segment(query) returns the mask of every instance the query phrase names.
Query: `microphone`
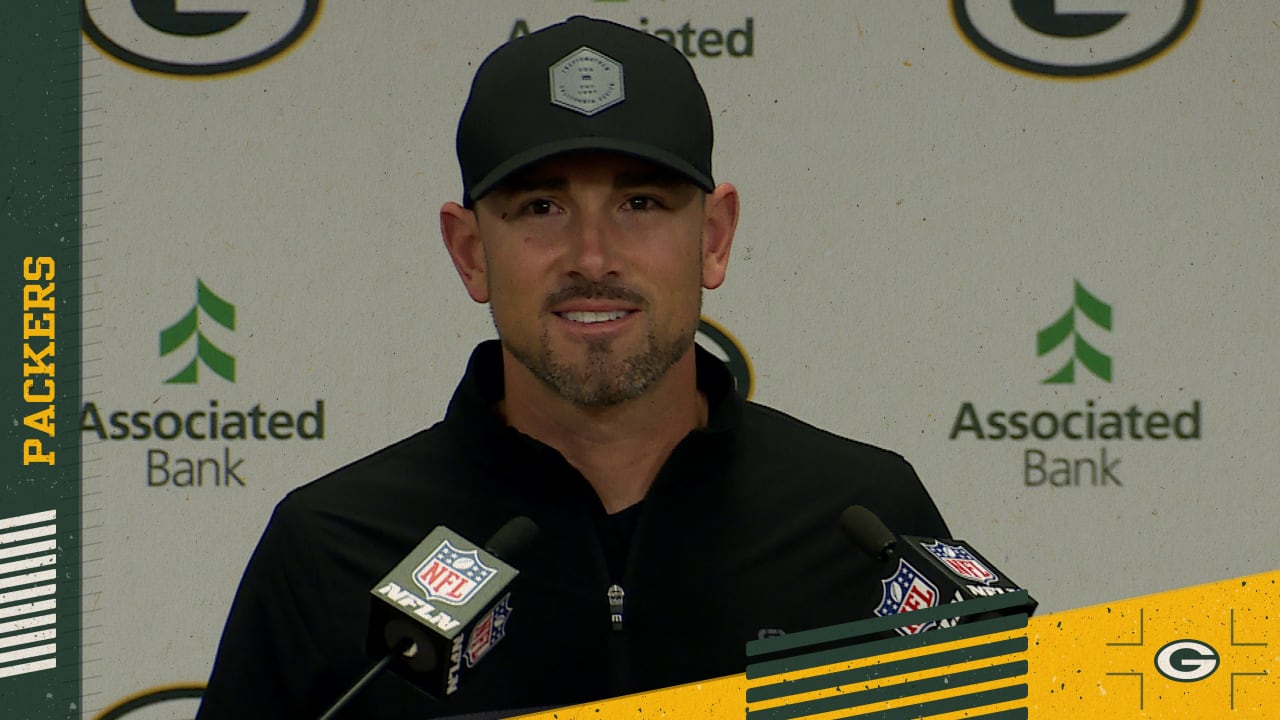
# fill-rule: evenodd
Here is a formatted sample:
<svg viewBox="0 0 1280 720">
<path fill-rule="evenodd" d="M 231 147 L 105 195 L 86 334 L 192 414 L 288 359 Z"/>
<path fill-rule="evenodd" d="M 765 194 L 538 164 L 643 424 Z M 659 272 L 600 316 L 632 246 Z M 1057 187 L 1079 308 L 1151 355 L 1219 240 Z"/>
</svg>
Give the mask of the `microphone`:
<svg viewBox="0 0 1280 720">
<path fill-rule="evenodd" d="M 371 590 L 372 605 L 366 645 L 369 655 L 381 659 L 321 716 L 321 720 L 332 718 L 375 677 L 388 667 L 438 700 L 457 692 L 464 676 L 504 638 L 512 611 L 510 587 L 520 572 L 507 562 L 516 559 L 537 539 L 538 527 L 526 516 L 517 516 L 500 527 L 481 550 L 446 526 L 437 526 Z"/>
<path fill-rule="evenodd" d="M 881 617 L 919 609 L 1022 590 L 1017 584 L 1001 573 L 974 548 L 962 540 L 895 535 L 874 513 L 862 506 L 850 506 L 840 514 L 840 527 L 853 544 L 882 564 L 882 599 L 873 613 Z M 907 635 L 987 618 L 990 613 L 964 618 L 914 624 L 897 628 L 898 634 Z M 1030 617 L 1039 603 L 1028 595 L 1026 603 L 1002 610 L 998 614 L 1005 615 L 1025 612 Z"/>
</svg>

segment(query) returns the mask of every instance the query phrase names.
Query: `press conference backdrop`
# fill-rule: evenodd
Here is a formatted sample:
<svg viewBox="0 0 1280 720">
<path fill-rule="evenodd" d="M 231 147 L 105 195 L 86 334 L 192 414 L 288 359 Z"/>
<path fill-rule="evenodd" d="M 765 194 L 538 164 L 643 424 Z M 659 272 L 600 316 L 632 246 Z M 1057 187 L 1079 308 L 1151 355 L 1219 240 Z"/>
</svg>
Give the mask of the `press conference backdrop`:
<svg viewBox="0 0 1280 720">
<path fill-rule="evenodd" d="M 954 530 L 1036 595 L 1045 613 L 1275 569 L 1276 468 L 1280 191 L 1280 11 L 1265 2 L 802 2 L 649 0 L 525 2 L 212 2 L 177 6 L 99 0 L 82 6 L 82 336 L 83 700 L 85 718 L 144 688 L 205 680 L 239 575 L 275 503 L 292 489 L 438 420 L 474 343 L 493 335 L 487 310 L 467 299 L 437 235 L 437 208 L 461 193 L 453 146 L 456 119 L 478 62 L 505 39 L 583 12 L 662 35 L 689 56 L 705 85 L 716 124 L 715 178 L 737 184 L 744 208 L 726 286 L 705 296 L 706 341 L 749 373 L 752 397 L 834 432 L 900 451 L 912 462 Z M 195 705 L 167 704 L 175 718 Z"/>
</svg>

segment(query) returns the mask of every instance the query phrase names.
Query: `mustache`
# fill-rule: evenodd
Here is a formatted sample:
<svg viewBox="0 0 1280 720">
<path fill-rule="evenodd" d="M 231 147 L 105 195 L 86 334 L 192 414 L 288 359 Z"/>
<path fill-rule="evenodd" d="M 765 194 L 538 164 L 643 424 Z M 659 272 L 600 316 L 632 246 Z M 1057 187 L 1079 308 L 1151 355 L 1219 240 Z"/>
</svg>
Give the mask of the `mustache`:
<svg viewBox="0 0 1280 720">
<path fill-rule="evenodd" d="M 545 301 L 544 308 L 548 310 L 561 303 L 576 299 L 584 299 L 588 300 L 599 299 L 617 300 L 643 307 L 647 306 L 647 299 L 637 292 L 625 286 L 612 283 L 592 281 L 584 279 L 575 279 L 571 283 L 549 295 Z"/>
</svg>

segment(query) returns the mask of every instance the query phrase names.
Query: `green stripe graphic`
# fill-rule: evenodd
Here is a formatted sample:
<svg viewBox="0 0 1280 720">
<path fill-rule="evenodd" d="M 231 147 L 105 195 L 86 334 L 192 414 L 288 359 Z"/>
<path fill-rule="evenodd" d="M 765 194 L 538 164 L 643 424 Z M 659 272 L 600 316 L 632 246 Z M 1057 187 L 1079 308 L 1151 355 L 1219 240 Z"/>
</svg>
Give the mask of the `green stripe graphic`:
<svg viewBox="0 0 1280 720">
<path fill-rule="evenodd" d="M 898 652 L 1024 628 L 1027 624 L 1027 617 L 1024 613 L 1015 615 L 968 623 L 950 628 L 934 630 L 917 634 L 861 643 L 748 665 L 745 673 L 748 680 L 807 669 L 829 664 L 852 661 L 889 653 Z"/>
<path fill-rule="evenodd" d="M 837 711 L 874 703 L 892 702 L 915 696 L 944 691 L 950 689 L 1014 678 L 1027 675 L 1028 663 L 1024 660 L 1005 664 L 957 672 L 895 684 L 883 687 L 848 693 L 756 711 L 748 710 L 747 717 L 751 720 L 784 720 Z M 985 692 L 957 696 L 933 702 L 954 702 L 965 703 L 962 707 L 979 707 L 993 702 L 978 699 L 987 697 Z"/>
<path fill-rule="evenodd" d="M 1028 709 L 1024 707 L 1002 710 L 987 714 L 971 716 L 968 720 L 1028 720 Z"/>
<path fill-rule="evenodd" d="M 1024 652 L 1028 649 L 1027 637 L 1015 637 L 991 643 L 962 648 L 889 662 L 882 662 L 869 666 L 748 688 L 746 698 L 748 702 L 758 702 L 845 686 L 853 686 L 873 680 L 918 672 Z"/>
<path fill-rule="evenodd" d="M 951 618 L 966 617 L 1005 610 L 1027 604 L 1029 597 L 1025 589 L 990 597 L 973 599 L 882 617 L 869 618 L 848 623 L 794 633 L 777 637 L 751 641 L 746 644 L 746 656 L 752 657 L 877 634 L 904 626 Z"/>
<path fill-rule="evenodd" d="M 1020 684 L 974 694 L 915 704 L 898 708 L 857 715 L 845 716 L 840 720 L 916 720 L 1006 702 L 1025 699 L 1028 695 L 1027 685 Z M 1025 707 L 1008 712 L 1022 713 L 1006 715 L 1001 713 L 985 717 L 1027 718 Z"/>
<path fill-rule="evenodd" d="M 81 507 L 79 412 L 81 401 L 81 66 L 78 3 L 67 0 L 24 0 L 0 3 L 0 24 L 5 34 L 0 53 L 0 154 L 5 168 L 0 217 L 0 404 L 6 411 L 0 439 L 0 639 L 0 717 L 43 720 L 81 718 Z"/>
<path fill-rule="evenodd" d="M 881 618 L 874 618 L 747 643 L 747 657 L 763 658 L 746 667 L 746 679 L 753 680 L 829 665 L 873 658 L 886 654 L 947 644 L 1027 628 L 1028 616 L 1023 612 L 999 615 L 1024 606 L 1028 599 L 1025 589 L 1015 592 L 949 604 Z M 834 689 L 839 695 L 746 712 L 751 720 L 779 720 L 836 712 L 858 706 L 904 700 L 953 688 L 1018 678 L 1028 673 L 1026 659 L 1014 659 L 1029 647 L 1025 635 L 965 648 L 952 648 L 920 656 L 832 672 L 814 677 L 780 681 L 747 688 L 745 700 L 751 703 Z M 920 718 L 1024 699 L 1028 689 L 1023 683 L 862 715 L 842 716 L 849 718 Z M 977 616 L 983 618 L 951 627 L 911 635 L 882 638 L 899 627 L 930 621 Z M 887 678 L 931 670 L 943 670 L 941 675 L 864 690 L 840 692 L 846 687 L 857 687 L 871 680 Z M 946 668 L 973 660 L 1003 658 L 1008 662 L 993 666 L 946 673 Z M 985 714 L 992 720 L 1026 720 L 1025 707 Z"/>
</svg>

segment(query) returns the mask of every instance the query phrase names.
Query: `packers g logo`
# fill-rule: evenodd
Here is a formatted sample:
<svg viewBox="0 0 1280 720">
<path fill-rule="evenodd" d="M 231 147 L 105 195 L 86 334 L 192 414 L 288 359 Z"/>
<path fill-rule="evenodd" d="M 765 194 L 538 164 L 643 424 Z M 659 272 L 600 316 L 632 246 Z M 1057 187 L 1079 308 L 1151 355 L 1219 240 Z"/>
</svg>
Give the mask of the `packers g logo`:
<svg viewBox="0 0 1280 720">
<path fill-rule="evenodd" d="M 125 720 L 125 718 L 145 718 L 149 720 L 188 720 L 194 716 L 205 687 L 205 683 L 181 683 L 150 688 L 116 701 L 96 715 L 92 720 Z"/>
<path fill-rule="evenodd" d="M 736 392 L 742 399 L 750 399 L 754 389 L 754 372 L 748 355 L 741 345 L 727 330 L 711 319 L 703 315 L 696 333 L 696 338 L 704 348 L 724 361 L 734 379 Z"/>
<path fill-rule="evenodd" d="M 313 24 L 319 13 L 321 0 L 238 0 L 240 10 L 226 10 L 227 2 L 181 2 L 177 0 L 82 0 L 80 12 L 82 31 L 103 52 L 134 66 L 160 73 L 184 76 L 213 75 L 243 70 L 273 58 L 297 43 Z"/>
<path fill-rule="evenodd" d="M 1195 640 L 1185 639 L 1171 642 L 1160 648 L 1155 657 L 1155 668 L 1166 678 L 1180 682 L 1195 682 L 1209 677 L 1219 666 L 1220 658 L 1217 652 L 1208 644 Z"/>
<path fill-rule="evenodd" d="M 1134 67 L 1151 60 L 1171 47 L 1187 33 L 1198 12 L 1199 0 L 1179 0 L 1139 3 L 1110 0 L 1116 9 L 1112 11 L 1097 10 L 1106 3 L 1075 0 L 951 0 L 953 20 L 963 35 L 975 48 L 995 61 L 1014 69 L 1038 75 L 1077 78 L 1105 75 Z"/>
</svg>

